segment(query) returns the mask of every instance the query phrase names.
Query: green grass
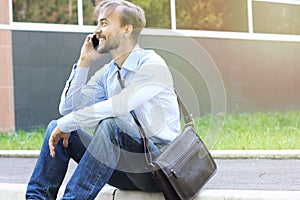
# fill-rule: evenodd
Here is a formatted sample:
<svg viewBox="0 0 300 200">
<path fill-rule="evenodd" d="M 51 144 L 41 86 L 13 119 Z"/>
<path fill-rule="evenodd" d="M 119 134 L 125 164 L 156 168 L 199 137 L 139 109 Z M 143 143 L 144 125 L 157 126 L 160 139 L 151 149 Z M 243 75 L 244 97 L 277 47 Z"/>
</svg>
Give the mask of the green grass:
<svg viewBox="0 0 300 200">
<path fill-rule="evenodd" d="M 213 116 L 206 116 L 202 117 L 195 122 L 196 129 L 207 145 L 211 149 L 226 150 L 254 150 L 258 149 L 263 150 L 300 149 L 300 112 L 274 113 L 252 113 L 232 114 Z M 0 150 L 10 150 L 15 149 L 21 150 L 26 149 L 31 150 L 36 149 L 40 149 L 43 139 L 45 129 L 37 129 L 30 132 L 20 131 L 10 134 L 0 133 Z"/>
<path fill-rule="evenodd" d="M 208 129 L 212 123 L 211 116 L 207 116 L 203 117 L 196 122 L 196 128 L 205 141 L 210 145 L 209 148 L 219 150 L 284 150 L 300 149 L 300 112 L 289 112 L 285 113 L 257 113 L 251 114 L 247 113 L 241 114 L 230 114 L 225 116 L 221 116 L 216 120 L 224 119 L 223 125 L 218 132 L 216 131 L 212 133 L 213 137 L 207 135 Z M 215 139 L 209 143 L 209 138 Z"/>
<path fill-rule="evenodd" d="M 36 129 L 32 131 L 28 132 L 22 131 L 24 130 L 17 131 L 13 133 L 8 134 L 6 133 L 0 133 L 0 150 L 39 150 L 41 147 L 42 142 L 44 137 L 45 129 L 40 128 L 42 129 Z"/>
</svg>

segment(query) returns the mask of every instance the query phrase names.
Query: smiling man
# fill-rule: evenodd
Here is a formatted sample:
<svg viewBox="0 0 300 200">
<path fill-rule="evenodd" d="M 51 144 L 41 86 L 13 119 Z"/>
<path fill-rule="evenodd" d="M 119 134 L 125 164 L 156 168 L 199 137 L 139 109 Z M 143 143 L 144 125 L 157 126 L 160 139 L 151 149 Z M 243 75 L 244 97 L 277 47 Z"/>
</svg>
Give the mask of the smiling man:
<svg viewBox="0 0 300 200">
<path fill-rule="evenodd" d="M 98 23 L 94 33 L 87 36 L 81 50 L 80 56 L 77 62 L 73 67 L 71 74 L 62 93 L 59 109 L 63 117 L 53 121 L 48 125 L 40 155 L 28 184 L 26 195 L 26 199 L 56 199 L 58 191 L 61 185 L 67 170 L 69 160 L 73 159 L 79 164 L 67 185 L 62 199 L 94 199 L 106 183 L 125 190 L 137 190 L 153 192 L 159 192 L 160 190 L 145 167 L 145 160 L 143 144 L 139 131 L 130 113 L 133 109 L 148 137 L 153 157 L 157 154 L 176 137 L 180 130 L 179 113 L 176 94 L 174 92 L 172 76 L 164 60 L 152 50 L 144 50 L 138 44 L 138 39 L 141 31 L 145 26 L 145 21 L 144 11 L 139 7 L 129 2 L 121 0 L 102 0 L 96 8 L 98 16 Z M 87 81 L 88 73 L 90 64 L 97 59 L 101 59 L 101 54 L 110 53 L 113 59 L 110 63 L 106 64 Z M 99 40 L 99 44 L 93 47 L 93 37 Z M 94 129 L 93 136 L 82 130 Z"/>
</svg>

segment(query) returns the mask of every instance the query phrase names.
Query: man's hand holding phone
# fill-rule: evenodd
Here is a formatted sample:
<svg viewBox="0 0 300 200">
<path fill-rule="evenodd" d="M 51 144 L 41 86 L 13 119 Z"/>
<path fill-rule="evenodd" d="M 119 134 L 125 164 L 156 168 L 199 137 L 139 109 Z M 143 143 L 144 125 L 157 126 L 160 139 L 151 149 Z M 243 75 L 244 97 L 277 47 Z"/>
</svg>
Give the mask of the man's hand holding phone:
<svg viewBox="0 0 300 200">
<path fill-rule="evenodd" d="M 96 35 L 90 34 L 86 36 L 86 38 L 81 50 L 80 56 L 77 63 L 77 66 L 87 68 L 90 66 L 91 62 L 92 62 L 102 56 L 101 55 L 101 54 L 96 51 L 96 47 L 99 45 L 99 41 Z"/>
</svg>

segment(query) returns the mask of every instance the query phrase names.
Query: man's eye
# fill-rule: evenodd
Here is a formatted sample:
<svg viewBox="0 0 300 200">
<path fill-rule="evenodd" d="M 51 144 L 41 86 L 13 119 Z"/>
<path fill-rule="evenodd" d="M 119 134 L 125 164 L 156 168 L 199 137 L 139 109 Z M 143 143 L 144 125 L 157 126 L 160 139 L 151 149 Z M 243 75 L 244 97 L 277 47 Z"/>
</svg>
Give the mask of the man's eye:
<svg viewBox="0 0 300 200">
<path fill-rule="evenodd" d="M 101 26 L 107 26 L 107 22 L 103 21 L 101 22 Z"/>
</svg>

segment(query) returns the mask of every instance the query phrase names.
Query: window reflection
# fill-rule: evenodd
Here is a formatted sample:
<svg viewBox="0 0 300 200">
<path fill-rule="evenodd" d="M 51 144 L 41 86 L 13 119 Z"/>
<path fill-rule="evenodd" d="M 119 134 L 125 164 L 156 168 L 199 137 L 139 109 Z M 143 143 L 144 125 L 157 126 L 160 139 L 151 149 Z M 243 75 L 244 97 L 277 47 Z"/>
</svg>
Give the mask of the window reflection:
<svg viewBox="0 0 300 200">
<path fill-rule="evenodd" d="M 243 32 L 249 32 L 248 27 L 248 15 L 247 0 L 176 0 L 176 25 L 177 29 L 195 30 L 224 31 Z M 12 0 L 13 10 L 13 22 L 31 22 L 42 23 L 65 24 L 78 24 L 77 0 Z M 295 34 L 300 35 L 300 5 L 284 3 L 277 3 L 258 1 L 252 0 L 253 9 L 253 29 L 255 33 Z M 142 7 L 145 11 L 147 22 L 146 27 L 151 28 L 171 28 L 171 14 L 170 0 L 128 0 Z M 94 7 L 102 0 L 82 0 L 83 22 L 84 25 L 94 25 L 97 17 L 94 14 Z"/>
<path fill-rule="evenodd" d="M 188 0 L 176 0 L 176 10 L 177 24 L 177 28 L 181 29 L 204 30 L 227 31 L 244 32 L 248 32 L 247 2 L 246 0 Z"/>
<path fill-rule="evenodd" d="M 147 22 L 146 27 L 157 28 L 171 28 L 170 7 L 170 0 L 150 0 L 152 1 L 146 0 L 127 0 L 143 8 L 145 12 Z M 96 5 L 101 1 L 99 0 L 83 0 L 83 4 L 84 22 L 85 25 L 94 25 L 97 17 L 93 15 L 94 9 Z"/>
<path fill-rule="evenodd" d="M 170 0 L 128 0 L 131 2 L 137 5 L 144 9 L 147 23 L 146 22 L 146 27 L 150 28 L 171 28 L 170 6 Z"/>
<path fill-rule="evenodd" d="M 94 11 L 95 5 L 97 5 L 100 0 L 82 0 L 83 6 L 83 24 L 86 25 L 96 25 L 97 16 L 94 15 Z"/>
<path fill-rule="evenodd" d="M 13 21 L 18 22 L 32 22 L 45 23 L 68 24 L 78 24 L 77 0 L 59 0 L 61 1 L 53 0 L 13 0 Z"/>
<path fill-rule="evenodd" d="M 261 33 L 287 34 L 300 34 L 300 5 L 296 5 L 276 3 L 258 2 L 253 2 L 253 14 L 254 32 Z"/>
</svg>

